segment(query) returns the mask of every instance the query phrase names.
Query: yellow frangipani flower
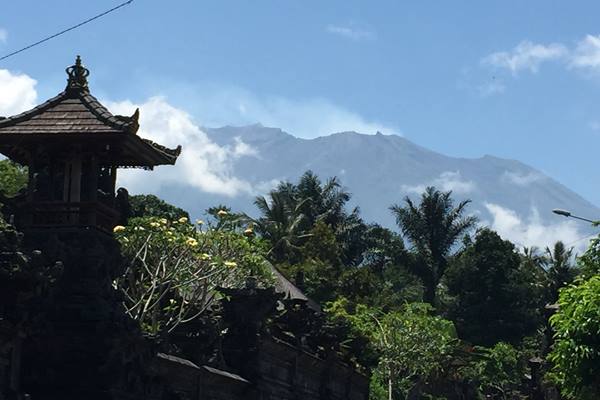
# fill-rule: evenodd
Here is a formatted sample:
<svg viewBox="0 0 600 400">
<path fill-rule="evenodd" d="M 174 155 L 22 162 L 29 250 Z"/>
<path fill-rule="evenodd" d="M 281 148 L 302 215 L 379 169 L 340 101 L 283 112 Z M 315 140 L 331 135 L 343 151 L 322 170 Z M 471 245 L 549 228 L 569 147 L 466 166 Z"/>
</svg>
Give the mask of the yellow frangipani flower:
<svg viewBox="0 0 600 400">
<path fill-rule="evenodd" d="M 189 220 L 185 217 L 182 217 L 178 219 L 178 222 L 181 223 L 187 223 L 188 221 Z"/>
<path fill-rule="evenodd" d="M 125 227 L 121 225 L 118 225 L 113 228 L 113 232 L 118 233 L 116 232 L 120 232 L 126 230 L 126 228 Z"/>
<path fill-rule="evenodd" d="M 198 246 L 198 241 L 196 239 L 189 237 L 188 237 L 186 241 L 186 244 L 191 247 L 195 247 Z"/>
<path fill-rule="evenodd" d="M 226 261 L 225 260 L 224 265 L 230 268 L 233 268 L 237 266 L 237 263 L 233 261 Z"/>
<path fill-rule="evenodd" d="M 217 213 L 218 216 L 220 217 L 228 215 L 228 212 L 225 210 L 219 210 Z"/>
</svg>

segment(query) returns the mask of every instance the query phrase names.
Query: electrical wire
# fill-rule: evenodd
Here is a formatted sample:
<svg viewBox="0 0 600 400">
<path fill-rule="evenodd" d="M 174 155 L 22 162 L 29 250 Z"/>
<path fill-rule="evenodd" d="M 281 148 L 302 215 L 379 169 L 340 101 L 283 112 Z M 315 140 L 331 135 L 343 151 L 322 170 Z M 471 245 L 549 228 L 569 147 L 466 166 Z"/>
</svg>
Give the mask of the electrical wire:
<svg viewBox="0 0 600 400">
<path fill-rule="evenodd" d="M 596 233 L 594 233 L 580 238 L 569 243 L 565 244 L 565 248 L 566 247 L 570 246 L 576 243 L 586 239 L 590 239 L 590 240 L 599 235 Z"/>
<path fill-rule="evenodd" d="M 132 3 L 135 0 L 128 0 L 108 10 L 77 24 L 57 33 L 47 37 L 27 46 L 8 54 L 4 56 L 0 57 L 0 62 L 10 57 L 32 48 L 52 39 L 57 37 L 82 26 L 97 19 L 102 17 L 123 7 Z"/>
</svg>

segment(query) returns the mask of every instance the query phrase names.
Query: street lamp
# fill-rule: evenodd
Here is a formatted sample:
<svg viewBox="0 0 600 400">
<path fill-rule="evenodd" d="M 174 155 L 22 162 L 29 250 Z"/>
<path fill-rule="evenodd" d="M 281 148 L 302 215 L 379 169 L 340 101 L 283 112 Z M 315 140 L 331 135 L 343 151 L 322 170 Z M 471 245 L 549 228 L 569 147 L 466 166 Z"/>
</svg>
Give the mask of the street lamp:
<svg viewBox="0 0 600 400">
<path fill-rule="evenodd" d="M 598 224 L 600 221 L 595 221 L 585 218 L 577 216 L 571 214 L 571 212 L 561 209 L 553 209 L 552 212 L 558 215 L 569 217 L 585 221 L 594 224 Z"/>
</svg>

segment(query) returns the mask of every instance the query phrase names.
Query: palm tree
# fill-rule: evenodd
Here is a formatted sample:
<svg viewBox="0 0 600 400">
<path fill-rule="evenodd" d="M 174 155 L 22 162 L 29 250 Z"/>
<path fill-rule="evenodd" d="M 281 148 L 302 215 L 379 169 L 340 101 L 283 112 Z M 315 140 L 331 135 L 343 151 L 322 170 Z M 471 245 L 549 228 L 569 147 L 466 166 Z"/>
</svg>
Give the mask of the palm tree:
<svg viewBox="0 0 600 400">
<path fill-rule="evenodd" d="M 389 208 L 395 216 L 397 223 L 418 254 L 422 261 L 422 267 L 418 272 L 422 279 L 425 287 L 424 300 L 432 305 L 436 305 L 436 289 L 447 267 L 449 254 L 458 239 L 474 227 L 477 220 L 474 216 L 462 216 L 470 200 L 461 201 L 455 208 L 450 192 L 441 192 L 432 187 L 427 187 L 421 197 L 421 201 L 418 206 L 407 196 L 404 200 L 405 206 L 393 205 Z"/>
<path fill-rule="evenodd" d="M 550 300 L 554 302 L 558 299 L 558 295 L 559 289 L 571 283 L 577 274 L 577 269 L 572 265 L 571 261 L 573 257 L 573 248 L 566 248 L 563 242 L 557 241 L 554 245 L 552 250 L 548 247 L 545 249 L 547 261 L 549 266 L 547 273 L 549 281 L 550 296 Z"/>
<path fill-rule="evenodd" d="M 318 220 L 322 220 L 336 231 L 337 226 L 344 221 L 346 214 L 344 207 L 350 198 L 350 194 L 343 189 L 338 179 L 335 176 L 329 179 L 323 184 L 319 178 L 313 172 L 309 170 L 302 175 L 294 190 L 295 198 L 299 201 L 306 200 L 306 203 L 302 206 L 302 211 L 307 218 L 307 222 L 311 227 Z"/>
<path fill-rule="evenodd" d="M 269 201 L 264 197 L 260 196 L 256 198 L 255 203 L 262 215 L 260 218 L 253 220 L 257 231 L 264 238 L 272 244 L 268 254 L 275 262 L 280 262 L 293 257 L 299 252 L 299 248 L 303 239 L 307 237 L 302 227 L 306 218 L 301 211 L 304 201 L 298 203 L 294 202 L 286 191 L 273 190 L 269 194 Z"/>
</svg>

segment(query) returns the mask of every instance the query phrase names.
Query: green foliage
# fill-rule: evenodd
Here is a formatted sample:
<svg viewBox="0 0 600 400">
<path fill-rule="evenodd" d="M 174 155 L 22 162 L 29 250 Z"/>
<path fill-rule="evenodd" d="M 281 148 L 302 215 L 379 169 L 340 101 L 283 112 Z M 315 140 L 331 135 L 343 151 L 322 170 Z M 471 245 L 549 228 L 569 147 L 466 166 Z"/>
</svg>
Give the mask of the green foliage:
<svg viewBox="0 0 600 400">
<path fill-rule="evenodd" d="M 260 218 L 254 220 L 257 232 L 271 244 L 269 255 L 270 259 L 277 263 L 287 262 L 291 264 L 300 263 L 304 261 L 300 248 L 310 236 L 309 231 L 320 221 L 331 228 L 342 251 L 340 255 L 345 265 L 355 265 L 359 263 L 362 252 L 363 231 L 366 229 L 355 208 L 351 213 L 346 213 L 345 206 L 350 198 L 350 194 L 343 190 L 337 178 L 331 178 L 324 183 L 311 171 L 307 171 L 299 180 L 296 185 L 288 182 L 282 183 L 274 190 L 270 192 L 267 198 L 261 196 L 256 198 L 255 203 L 261 214 Z"/>
<path fill-rule="evenodd" d="M 473 244 L 464 250 L 451 265 L 446 274 L 445 281 L 450 295 L 456 297 L 450 311 L 451 318 L 455 321 L 460 337 L 472 343 L 488 346 L 492 346 L 501 341 L 517 344 L 527 335 L 533 333 L 541 321 L 540 310 L 542 306 L 539 284 L 530 269 L 522 266 L 520 257 L 512 243 L 501 239 L 497 233 L 484 228 L 477 235 Z"/>
<path fill-rule="evenodd" d="M 240 287 L 249 276 L 255 276 L 268 283 L 270 275 L 265 267 L 265 260 L 259 247 L 254 245 L 253 240 L 228 230 L 202 229 L 189 223 L 186 217 L 171 221 L 165 218 L 144 217 L 130 219 L 128 226 L 116 226 L 114 230 L 126 262 L 124 274 L 113 284 L 125 294 L 124 305 L 129 315 L 140 322 L 142 329 L 150 335 L 165 337 L 180 326 L 197 318 L 220 296 L 218 289 L 222 287 Z"/>
<path fill-rule="evenodd" d="M 307 236 L 303 228 L 305 224 L 304 222 L 306 218 L 300 208 L 301 204 L 296 204 L 290 194 L 281 190 L 269 192 L 269 201 L 263 197 L 259 197 L 255 200 L 255 204 L 263 216 L 254 221 L 257 231 L 266 241 L 270 243 L 270 249 L 268 255 L 271 260 L 278 263 L 288 261 L 293 263 L 300 260 L 300 247 Z"/>
<path fill-rule="evenodd" d="M 302 253 L 305 260 L 319 260 L 330 265 L 335 268 L 339 268 L 341 264 L 341 250 L 337 242 L 335 234 L 331 226 L 327 225 L 323 220 L 318 220 L 308 233 L 308 237 L 306 242 L 302 247 Z"/>
<path fill-rule="evenodd" d="M 475 383 L 476 381 L 479 392 L 487 398 L 498 399 L 517 399 L 519 386 L 525 373 L 525 368 L 519 354 L 518 350 L 509 344 L 500 342 L 491 348 L 477 347 L 473 350 L 477 355 L 477 359 L 470 363 L 465 367 L 461 369 L 461 374 L 467 379 Z"/>
<path fill-rule="evenodd" d="M 352 306 L 346 299 L 340 299 L 330 305 L 328 312 L 345 319 L 358 331 L 371 339 L 371 343 L 381 356 L 375 373 L 390 383 L 395 394 L 405 397 L 409 392 L 421 391 L 429 382 L 438 378 L 447 368 L 458 343 L 453 323 L 431 314 L 432 309 L 430 305 L 423 303 L 406 304 L 401 311 L 385 313 L 362 305 Z"/>
<path fill-rule="evenodd" d="M 416 271 L 422 279 L 425 286 L 425 301 L 434 306 L 437 306 L 436 289 L 447 267 L 449 254 L 456 242 L 474 226 L 477 218 L 470 216 L 464 218 L 463 214 L 470 200 L 461 201 L 455 208 L 450 192 L 441 192 L 432 187 L 428 187 L 421 197 L 420 205 L 415 205 L 409 197 L 404 198 L 404 206 L 394 205 L 390 208 L 403 232 L 410 241 L 420 258 L 420 268 Z"/>
<path fill-rule="evenodd" d="M 142 217 L 152 217 L 165 218 L 169 220 L 178 220 L 179 218 L 186 217 L 189 221 L 189 214 L 184 210 L 168 203 L 154 195 L 134 195 L 129 197 L 129 201 L 131 208 L 131 218 Z"/>
<path fill-rule="evenodd" d="M 28 182 L 28 169 L 7 159 L 0 161 L 0 193 L 7 197 L 13 197 L 26 187 Z"/>
<path fill-rule="evenodd" d="M 548 358 L 553 366 L 549 378 L 559 386 L 563 395 L 569 399 L 588 400 L 600 398 L 600 275 L 596 275 L 587 280 L 581 280 L 575 285 L 562 289 L 559 296 L 559 311 L 549 319 L 554 332 L 554 344 Z M 589 256 L 587 262 L 591 261 L 592 254 L 585 253 Z"/>
<path fill-rule="evenodd" d="M 219 230 L 239 231 L 247 236 L 253 236 L 254 234 L 253 225 L 250 219 L 245 214 L 233 212 L 230 207 L 221 204 L 213 207 L 211 207 L 205 211 L 208 216 L 207 225 L 211 228 Z"/>
<path fill-rule="evenodd" d="M 371 307 L 376 307 L 386 311 L 399 310 L 405 303 L 418 302 L 422 301 L 423 294 L 422 285 L 419 279 L 409 273 L 401 266 L 393 265 L 383 271 L 381 275 L 367 267 L 351 268 L 346 270 L 339 279 L 339 285 L 336 291 L 338 294 L 347 298 L 354 303 L 367 305 Z"/>
<path fill-rule="evenodd" d="M 558 298 L 559 290 L 573 282 L 579 271 L 575 266 L 573 266 L 571 261 L 573 257 L 573 248 L 567 249 L 563 242 L 559 241 L 554 244 L 552 249 L 546 247 L 546 262 L 549 266 L 547 270 L 548 281 L 549 299 L 551 302 L 555 302 Z"/>
<path fill-rule="evenodd" d="M 415 383 L 415 379 L 426 382 L 442 374 L 449 361 L 457 343 L 455 330 L 452 322 L 445 320 L 440 317 L 431 315 L 432 308 L 424 303 L 413 303 L 405 306 L 404 311 L 389 313 L 382 318 L 381 323 L 382 328 L 380 342 L 385 342 L 386 353 L 382 358 L 383 368 L 392 367 L 389 369 L 397 371 L 394 375 L 400 378 L 400 387 L 409 388 Z"/>
<path fill-rule="evenodd" d="M 599 236 L 591 240 L 588 248 L 584 254 L 578 258 L 578 263 L 580 267 L 581 275 L 584 279 L 600 274 L 600 234 Z"/>
<path fill-rule="evenodd" d="M 324 303 L 332 300 L 338 295 L 339 281 L 343 270 L 340 259 L 341 251 L 334 234 L 331 228 L 322 221 L 317 221 L 314 226 L 307 234 L 307 240 L 299 250 L 302 255 L 303 262 L 291 265 L 280 265 L 280 268 L 289 276 L 294 278 L 302 276 L 302 288 L 310 298 L 320 303 Z"/>
</svg>

